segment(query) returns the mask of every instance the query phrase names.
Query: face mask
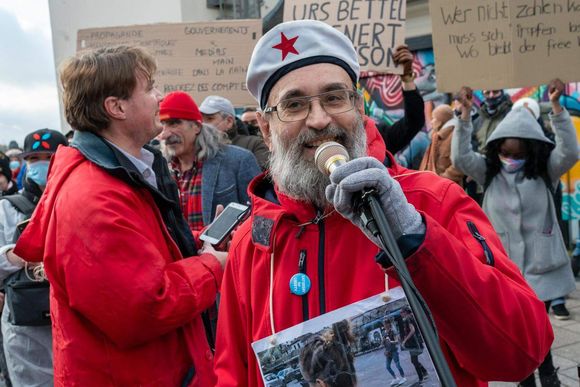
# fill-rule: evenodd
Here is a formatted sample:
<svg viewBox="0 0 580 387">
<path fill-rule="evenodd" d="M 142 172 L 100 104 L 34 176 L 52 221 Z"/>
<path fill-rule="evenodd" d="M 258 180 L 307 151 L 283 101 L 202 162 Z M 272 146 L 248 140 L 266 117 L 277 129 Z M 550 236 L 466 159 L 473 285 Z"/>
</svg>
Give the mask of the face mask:
<svg viewBox="0 0 580 387">
<path fill-rule="evenodd" d="M 495 110 L 499 105 L 502 100 L 502 96 L 500 95 L 501 96 L 486 99 L 485 101 L 487 106 L 489 110 Z"/>
<path fill-rule="evenodd" d="M 515 159 L 504 157 L 500 155 L 499 158 L 501 162 L 502 166 L 503 169 L 508 173 L 514 173 L 520 170 L 524 167 L 526 160 L 524 159 Z"/>
<path fill-rule="evenodd" d="M 40 186 L 46 186 L 48 170 L 49 166 L 49 160 L 42 161 L 38 161 L 28 164 L 27 168 L 27 172 L 26 174 L 27 178 L 33 181 Z"/>
<path fill-rule="evenodd" d="M 10 160 L 9 166 L 11 170 L 15 170 L 19 168 L 20 166 L 20 161 L 16 160 L 12 160 L 11 162 Z"/>
</svg>

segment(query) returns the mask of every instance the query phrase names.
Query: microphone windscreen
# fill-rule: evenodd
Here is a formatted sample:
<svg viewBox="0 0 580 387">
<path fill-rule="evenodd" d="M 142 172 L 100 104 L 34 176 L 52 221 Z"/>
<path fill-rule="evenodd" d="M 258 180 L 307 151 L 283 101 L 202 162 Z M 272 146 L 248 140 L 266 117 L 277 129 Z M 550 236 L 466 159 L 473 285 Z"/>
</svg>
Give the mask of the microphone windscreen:
<svg viewBox="0 0 580 387">
<path fill-rule="evenodd" d="M 315 154 L 315 162 L 318 168 L 321 172 L 325 174 L 329 174 L 332 172 L 331 165 L 336 163 L 337 164 L 342 164 L 347 162 L 350 158 L 346 148 L 342 145 L 336 142 L 325 142 L 318 147 Z"/>
</svg>

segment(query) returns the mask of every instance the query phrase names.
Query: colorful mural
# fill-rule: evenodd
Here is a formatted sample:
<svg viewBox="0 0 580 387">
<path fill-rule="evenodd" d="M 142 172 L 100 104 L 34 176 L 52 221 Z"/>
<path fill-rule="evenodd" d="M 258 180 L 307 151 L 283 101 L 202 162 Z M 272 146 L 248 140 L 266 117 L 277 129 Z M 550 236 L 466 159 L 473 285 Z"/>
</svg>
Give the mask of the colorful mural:
<svg viewBox="0 0 580 387">
<path fill-rule="evenodd" d="M 391 75 L 381 75 L 374 73 L 363 73 L 358 86 L 363 94 L 366 114 L 379 122 L 384 122 L 391 124 L 400 119 L 404 115 L 400 76 Z M 450 95 L 437 92 L 434 55 L 432 50 L 415 51 L 414 70 L 418 74 L 415 82 L 425 101 L 426 128 L 423 130 L 428 131 L 431 120 L 431 112 L 437 106 L 443 103 L 449 103 Z M 561 178 L 564 186 L 563 207 L 563 220 L 580 220 L 580 162 Z M 574 115 L 573 120 L 580 139 L 580 82 L 567 84 L 565 93 L 560 102 Z M 547 85 L 540 86 L 505 90 L 514 102 L 523 97 L 529 97 L 544 103 L 549 111 Z M 478 90 L 474 92 L 475 102 L 479 105 L 483 99 L 482 91 Z"/>
<path fill-rule="evenodd" d="M 561 180 L 563 184 L 562 211 L 562 216 L 563 220 L 580 220 L 580 162 L 577 162 L 575 166 L 564 175 Z M 577 138 L 580 138 L 580 115 L 578 116 L 573 116 L 572 119 L 576 129 Z M 579 155 L 580 153 L 580 146 L 579 148 Z"/>
<path fill-rule="evenodd" d="M 393 75 L 377 75 L 376 73 L 362 72 L 359 86 L 364 98 L 366 114 L 374 119 L 378 122 L 384 122 L 391 124 L 400 119 L 404 115 L 400 76 Z M 431 112 L 433 108 L 443 103 L 448 103 L 449 99 L 448 95 L 436 91 L 436 82 L 434 56 L 432 50 L 422 50 L 414 52 L 415 56 L 413 66 L 414 70 L 417 75 L 415 82 L 422 95 L 425 102 L 425 111 L 427 124 L 431 121 Z"/>
<path fill-rule="evenodd" d="M 401 118 L 404 113 L 400 77 L 395 75 L 377 75 L 376 73 L 363 72 L 358 86 L 364 97 L 365 108 L 366 114 L 379 122 L 383 121 L 390 124 Z M 450 95 L 436 92 L 436 79 L 434 57 L 432 50 L 415 51 L 414 70 L 417 74 L 416 83 L 426 103 L 426 123 L 430 122 L 430 113 L 433 108 L 443 103 L 449 103 Z M 506 90 L 514 102 L 523 97 L 529 97 L 542 102 L 548 102 L 547 85 L 541 86 Z M 561 102 L 566 108 L 580 115 L 580 82 L 567 84 L 566 93 Z M 478 89 L 475 93 L 475 102 L 479 105 L 483 99 L 482 91 Z"/>
</svg>

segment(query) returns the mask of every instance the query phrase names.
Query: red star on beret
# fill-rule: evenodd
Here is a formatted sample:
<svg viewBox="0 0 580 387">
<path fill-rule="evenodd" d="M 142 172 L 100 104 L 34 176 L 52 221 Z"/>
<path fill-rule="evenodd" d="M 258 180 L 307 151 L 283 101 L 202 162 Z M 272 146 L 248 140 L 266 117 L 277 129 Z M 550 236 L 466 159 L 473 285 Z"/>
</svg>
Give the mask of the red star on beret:
<svg viewBox="0 0 580 387">
<path fill-rule="evenodd" d="M 278 44 L 272 47 L 272 48 L 280 50 L 282 54 L 282 60 L 285 60 L 286 57 L 289 53 L 298 54 L 300 53 L 295 49 L 294 44 L 298 38 L 300 36 L 296 36 L 290 39 L 287 38 L 283 32 L 281 32 L 281 42 Z"/>
</svg>

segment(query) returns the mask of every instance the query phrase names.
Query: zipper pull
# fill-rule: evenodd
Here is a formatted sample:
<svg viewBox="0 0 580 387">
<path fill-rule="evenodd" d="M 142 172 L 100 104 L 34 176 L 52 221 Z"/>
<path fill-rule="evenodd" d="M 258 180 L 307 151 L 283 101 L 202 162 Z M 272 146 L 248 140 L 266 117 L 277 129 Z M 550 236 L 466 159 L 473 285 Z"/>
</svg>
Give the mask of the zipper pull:
<svg viewBox="0 0 580 387">
<path fill-rule="evenodd" d="M 323 215 L 321 211 L 319 210 L 317 210 L 317 214 L 315 218 L 312 220 L 312 224 L 317 225 L 318 225 L 323 218 Z"/>
<path fill-rule="evenodd" d="M 473 222 L 469 221 L 468 220 L 467 224 L 470 231 L 472 235 L 475 238 L 480 241 L 485 241 L 485 237 L 482 236 L 478 231 L 478 230 Z"/>
<path fill-rule="evenodd" d="M 305 273 L 306 271 L 306 266 L 305 268 L 306 260 L 306 250 L 301 250 L 299 256 L 298 269 L 299 267 L 299 273 Z"/>
<path fill-rule="evenodd" d="M 301 225 L 303 226 L 300 226 L 298 231 L 295 236 L 297 238 L 295 239 L 300 239 L 300 238 L 304 232 L 305 230 L 306 225 Z"/>
<path fill-rule="evenodd" d="M 472 221 L 468 220 L 467 225 L 470 232 L 475 239 L 478 240 L 482 247 L 487 264 L 491 266 L 495 266 L 495 260 L 492 252 L 489 246 L 486 241 L 486 238 L 481 235 L 478 230 L 476 226 Z"/>
</svg>

